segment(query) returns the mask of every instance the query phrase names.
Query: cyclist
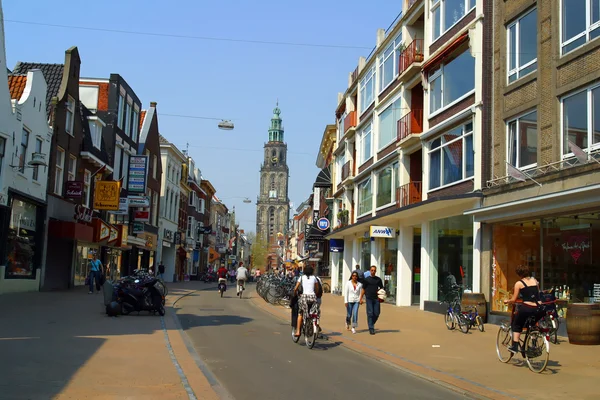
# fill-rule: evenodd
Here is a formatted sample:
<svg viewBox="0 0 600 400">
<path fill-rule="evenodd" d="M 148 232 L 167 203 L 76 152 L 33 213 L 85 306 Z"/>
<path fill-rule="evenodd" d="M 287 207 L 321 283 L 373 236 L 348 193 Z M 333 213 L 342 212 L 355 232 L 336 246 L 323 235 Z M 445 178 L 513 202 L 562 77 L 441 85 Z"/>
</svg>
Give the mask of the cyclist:
<svg viewBox="0 0 600 400">
<path fill-rule="evenodd" d="M 536 321 L 543 317 L 543 312 L 539 310 L 540 294 L 539 283 L 531 274 L 528 266 L 524 265 L 519 265 L 516 269 L 516 273 L 521 279 L 514 284 L 514 292 L 512 298 L 503 302 L 506 304 L 515 304 L 520 295 L 523 301 L 513 319 L 511 323 L 513 334 L 513 339 L 512 346 L 507 350 L 516 355 L 519 351 L 519 340 L 525 324 L 530 317 L 534 317 Z"/>
<path fill-rule="evenodd" d="M 237 285 L 237 296 L 239 296 L 241 292 L 241 291 L 245 290 L 245 282 L 247 281 L 248 277 L 248 270 L 244 267 L 243 262 L 240 262 L 236 273 Z"/>
<path fill-rule="evenodd" d="M 299 337 L 301 333 L 303 315 L 312 311 L 317 314 L 317 318 L 319 321 L 320 313 L 320 308 L 318 302 L 317 303 L 316 291 L 318 283 L 316 277 L 313 275 L 315 270 L 310 266 L 306 266 L 303 271 L 304 273 L 298 281 L 294 289 L 294 293 L 297 294 L 300 286 L 302 286 L 302 293 L 299 298 L 299 309 L 295 336 Z"/>
<path fill-rule="evenodd" d="M 228 272 L 224 265 L 221 265 L 217 272 L 218 282 L 219 286 L 221 284 L 223 284 L 225 288 L 226 289 L 227 278 Z"/>
</svg>

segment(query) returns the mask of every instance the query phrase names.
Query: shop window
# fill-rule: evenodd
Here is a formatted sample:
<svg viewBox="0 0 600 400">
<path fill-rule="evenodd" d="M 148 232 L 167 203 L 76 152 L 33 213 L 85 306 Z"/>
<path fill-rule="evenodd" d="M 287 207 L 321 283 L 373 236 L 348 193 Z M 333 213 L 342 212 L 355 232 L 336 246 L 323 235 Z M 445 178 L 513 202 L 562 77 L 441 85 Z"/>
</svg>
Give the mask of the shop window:
<svg viewBox="0 0 600 400">
<path fill-rule="evenodd" d="M 562 99 L 562 147 L 563 158 L 573 156 L 568 142 L 570 142 L 581 148 L 590 150 L 598 147 L 600 143 L 600 86 L 595 86 L 568 96 Z"/>
<path fill-rule="evenodd" d="M 507 27 L 508 43 L 508 82 L 510 83 L 528 74 L 537 70 L 537 9 L 533 9 L 520 17 L 517 20 Z"/>
<path fill-rule="evenodd" d="M 430 190 L 455 183 L 474 176 L 473 124 L 471 121 L 469 123 L 459 126 L 443 134 L 431 142 L 429 154 L 430 171 L 429 188 Z"/>
<path fill-rule="evenodd" d="M 508 124 L 508 130 L 507 151 L 509 163 L 515 167 L 525 169 L 533 167 L 537 164 L 537 145 L 538 137 L 537 130 L 538 126 L 537 119 L 537 110 L 512 120 Z"/>
<path fill-rule="evenodd" d="M 561 0 L 561 46 L 562 54 L 565 54 L 575 49 L 596 38 L 600 35 L 600 3 L 596 0 Z"/>
<path fill-rule="evenodd" d="M 362 182 L 358 186 L 358 215 L 359 217 L 366 214 L 371 212 L 372 208 L 372 188 L 371 177 Z"/>
<path fill-rule="evenodd" d="M 431 71 L 428 79 L 430 104 L 429 111 L 430 117 L 435 114 L 468 96 L 475 90 L 475 59 L 471 54 L 470 50 L 466 49 L 465 51 L 451 59 L 447 60 L 440 66 Z"/>
<path fill-rule="evenodd" d="M 395 238 L 391 239 L 384 239 L 382 259 L 383 262 L 381 267 L 383 271 L 379 271 L 379 276 L 383 278 L 385 288 L 387 295 L 386 301 L 393 303 L 395 303 L 396 299 L 397 277 L 397 264 L 398 240 Z"/>
<path fill-rule="evenodd" d="M 12 202 L 11 216 L 9 226 L 7 241 L 7 250 L 6 269 L 5 276 L 8 278 L 35 278 L 37 251 L 39 251 L 36 245 L 37 217 L 37 207 L 30 203 L 15 198 Z"/>
<path fill-rule="evenodd" d="M 463 290 L 471 290 L 473 281 L 473 218 L 468 216 L 457 216 L 430 222 L 431 241 L 430 260 L 430 277 L 429 286 L 431 295 L 429 300 L 438 301 L 444 301 L 451 292 L 452 283 L 460 285 Z"/>
</svg>

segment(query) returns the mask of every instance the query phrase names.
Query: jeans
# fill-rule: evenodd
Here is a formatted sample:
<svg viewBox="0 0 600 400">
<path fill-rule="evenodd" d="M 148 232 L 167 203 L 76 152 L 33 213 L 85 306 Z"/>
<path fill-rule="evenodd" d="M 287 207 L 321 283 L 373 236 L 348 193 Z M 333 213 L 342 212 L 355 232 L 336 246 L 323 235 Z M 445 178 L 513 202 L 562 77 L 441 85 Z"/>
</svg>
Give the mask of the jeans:
<svg viewBox="0 0 600 400">
<path fill-rule="evenodd" d="M 356 302 L 352 303 L 347 303 L 347 310 L 346 323 L 354 328 L 357 328 L 358 318 L 358 311 L 360 303 L 359 302 Z"/>
<path fill-rule="evenodd" d="M 380 313 L 380 304 L 378 299 L 370 299 L 366 298 L 366 305 L 368 325 L 369 330 L 373 329 L 379 317 Z"/>
<path fill-rule="evenodd" d="M 162 280 L 164 280 L 164 273 L 159 272 L 157 275 L 157 277 L 161 279 Z"/>
<path fill-rule="evenodd" d="M 94 270 L 90 271 L 89 280 L 89 291 L 92 292 L 94 291 L 94 280 L 95 278 L 96 282 L 99 282 L 100 276 L 100 272 L 98 271 L 92 271 Z"/>
</svg>

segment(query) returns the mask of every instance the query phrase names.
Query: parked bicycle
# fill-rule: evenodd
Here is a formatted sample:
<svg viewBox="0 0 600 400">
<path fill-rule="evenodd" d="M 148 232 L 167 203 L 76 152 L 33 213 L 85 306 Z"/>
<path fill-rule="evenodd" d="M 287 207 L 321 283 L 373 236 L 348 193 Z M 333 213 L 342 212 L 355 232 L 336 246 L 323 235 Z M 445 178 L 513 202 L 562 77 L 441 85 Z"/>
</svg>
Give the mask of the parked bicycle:
<svg viewBox="0 0 600 400">
<path fill-rule="evenodd" d="M 477 306 L 472 306 L 468 311 L 461 311 L 470 328 L 476 327 L 480 332 L 484 332 L 484 326 L 483 319 L 478 313 Z M 486 303 L 479 303 L 476 305 L 482 305 Z"/>
<path fill-rule="evenodd" d="M 448 330 L 454 330 L 457 325 L 462 333 L 468 333 L 470 327 L 470 323 L 465 315 L 461 312 L 461 299 L 462 289 L 460 286 L 456 285 L 451 288 L 451 290 L 445 293 L 443 302 L 448 303 L 448 308 L 444 316 L 445 324 Z"/>
</svg>

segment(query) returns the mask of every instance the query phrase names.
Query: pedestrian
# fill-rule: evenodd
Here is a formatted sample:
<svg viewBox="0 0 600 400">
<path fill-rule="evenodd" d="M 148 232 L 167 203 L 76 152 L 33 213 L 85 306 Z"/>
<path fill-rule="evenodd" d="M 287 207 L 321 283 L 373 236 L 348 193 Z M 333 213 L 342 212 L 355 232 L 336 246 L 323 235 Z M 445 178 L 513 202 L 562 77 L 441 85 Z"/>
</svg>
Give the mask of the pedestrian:
<svg viewBox="0 0 600 400">
<path fill-rule="evenodd" d="M 158 277 L 162 280 L 164 280 L 165 267 L 162 261 L 163 260 L 161 260 L 158 267 Z"/>
<path fill-rule="evenodd" d="M 360 265 L 357 264 L 355 269 L 352 273 L 356 272 L 358 275 L 358 282 L 363 283 L 365 277 L 365 273 L 361 270 Z"/>
<path fill-rule="evenodd" d="M 360 305 L 363 303 L 363 298 L 365 298 L 367 314 L 367 320 L 370 335 L 375 335 L 375 325 L 380 315 L 380 303 L 378 295 L 378 291 L 384 287 L 381 279 L 376 276 L 377 266 L 371 266 L 369 276 L 364 278 L 363 286 L 359 300 Z"/>
<path fill-rule="evenodd" d="M 363 281 L 364 279 L 365 278 L 366 278 L 371 275 L 370 271 L 370 267 L 365 267 L 365 270 L 363 274 Z M 357 264 L 357 268 L 359 267 Z"/>
<path fill-rule="evenodd" d="M 351 326 L 352 333 L 355 335 L 358 321 L 358 312 L 360 304 L 360 296 L 362 289 L 362 284 L 359 280 L 359 274 L 357 271 L 353 271 L 350 280 L 346 284 L 344 292 L 344 300 L 347 312 L 346 319 L 346 329 L 349 330 Z"/>
<path fill-rule="evenodd" d="M 92 294 L 94 290 L 94 280 L 96 283 L 97 289 L 99 293 L 99 290 L 102 273 L 102 265 L 101 261 L 97 259 L 97 255 L 95 252 L 92 259 L 89 263 L 90 272 L 89 275 L 89 294 Z"/>
</svg>

